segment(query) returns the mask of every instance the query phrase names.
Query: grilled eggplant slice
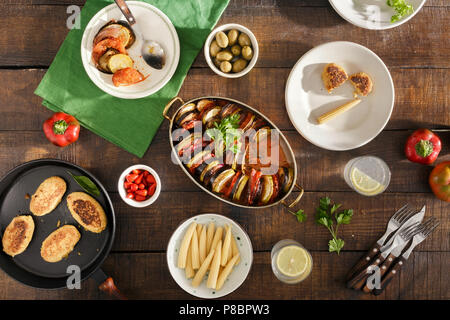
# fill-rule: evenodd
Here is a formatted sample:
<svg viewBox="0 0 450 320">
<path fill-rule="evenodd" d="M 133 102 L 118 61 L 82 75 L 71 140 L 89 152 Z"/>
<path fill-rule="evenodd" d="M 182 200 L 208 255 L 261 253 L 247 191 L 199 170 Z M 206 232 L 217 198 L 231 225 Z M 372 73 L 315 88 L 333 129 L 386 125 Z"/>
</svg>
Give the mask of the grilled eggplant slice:
<svg viewBox="0 0 450 320">
<path fill-rule="evenodd" d="M 252 124 L 255 118 L 255 115 L 251 112 L 247 112 L 247 113 L 243 115 L 243 119 L 240 121 L 239 128 L 245 132 Z"/>
<path fill-rule="evenodd" d="M 210 108 L 214 107 L 214 101 L 206 99 L 202 99 L 197 103 L 196 107 L 199 112 L 202 112 L 207 109 Z"/>
<path fill-rule="evenodd" d="M 134 33 L 129 25 L 126 21 L 117 21 L 113 19 L 100 29 L 94 39 L 94 45 L 103 40 L 109 38 L 115 38 L 120 39 L 123 44 L 125 48 L 129 48 L 134 43 L 136 38 Z"/>
<path fill-rule="evenodd" d="M 284 193 L 287 193 L 289 190 L 293 182 L 294 174 L 293 170 L 294 169 L 290 168 L 283 167 L 278 170 L 278 175 L 280 179 L 280 183 L 281 189 Z"/>
<path fill-rule="evenodd" d="M 238 202 L 241 201 L 242 196 L 243 192 L 247 185 L 249 178 L 247 175 L 242 175 L 238 182 L 236 184 L 233 188 L 232 193 L 232 198 L 233 200 Z"/>
<path fill-rule="evenodd" d="M 128 55 L 124 54 L 116 54 L 111 56 L 110 56 L 107 63 L 108 69 L 111 73 L 115 73 L 119 70 L 127 68 L 132 68 L 133 66 L 133 61 Z"/>
<path fill-rule="evenodd" d="M 214 181 L 212 185 L 212 188 L 213 192 L 217 193 L 221 193 L 222 191 L 225 187 L 233 178 L 235 174 L 234 170 L 230 168 L 225 170 L 220 173 Z"/>
<path fill-rule="evenodd" d="M 217 176 L 225 169 L 224 164 L 220 163 L 214 167 L 205 174 L 203 182 L 204 185 L 209 188 L 210 186 L 214 181 Z"/>
</svg>

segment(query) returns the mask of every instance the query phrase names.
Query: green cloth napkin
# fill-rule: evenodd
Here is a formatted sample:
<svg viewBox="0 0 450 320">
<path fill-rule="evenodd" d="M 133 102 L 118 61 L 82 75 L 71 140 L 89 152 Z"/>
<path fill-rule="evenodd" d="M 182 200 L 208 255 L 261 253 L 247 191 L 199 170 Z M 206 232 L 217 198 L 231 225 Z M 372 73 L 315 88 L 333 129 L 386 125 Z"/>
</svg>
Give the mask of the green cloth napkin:
<svg viewBox="0 0 450 320">
<path fill-rule="evenodd" d="M 170 99 L 177 95 L 189 69 L 207 37 L 227 6 L 230 0 L 145 0 L 165 13 L 173 23 L 177 31 L 180 43 L 180 58 L 178 67 L 173 77 L 167 85 L 156 93 L 148 97 L 134 100 L 122 99 L 111 96 L 100 90 L 90 79 L 84 69 L 81 58 L 80 49 L 81 41 L 84 30 L 91 18 L 100 10 L 114 1 L 111 0 L 87 0 L 81 12 L 81 28 L 71 30 L 63 43 L 50 67 L 34 93 L 43 98 L 43 105 L 55 112 L 61 111 L 75 116 L 83 126 L 113 143 L 139 157 L 144 155 L 163 120 L 162 111 L 164 107 Z"/>
</svg>

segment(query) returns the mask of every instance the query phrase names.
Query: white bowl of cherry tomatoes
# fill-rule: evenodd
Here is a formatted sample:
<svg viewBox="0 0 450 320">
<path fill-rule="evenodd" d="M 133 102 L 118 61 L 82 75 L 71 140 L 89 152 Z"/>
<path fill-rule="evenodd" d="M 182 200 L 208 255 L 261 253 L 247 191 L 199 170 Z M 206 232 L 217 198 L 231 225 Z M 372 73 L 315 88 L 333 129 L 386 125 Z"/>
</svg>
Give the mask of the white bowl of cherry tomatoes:
<svg viewBox="0 0 450 320">
<path fill-rule="evenodd" d="M 139 164 L 128 167 L 121 175 L 118 182 L 118 190 L 121 197 L 124 202 L 131 206 L 140 208 L 148 206 L 155 202 L 159 195 L 161 190 L 161 182 L 159 177 L 155 170 L 148 166 Z"/>
</svg>

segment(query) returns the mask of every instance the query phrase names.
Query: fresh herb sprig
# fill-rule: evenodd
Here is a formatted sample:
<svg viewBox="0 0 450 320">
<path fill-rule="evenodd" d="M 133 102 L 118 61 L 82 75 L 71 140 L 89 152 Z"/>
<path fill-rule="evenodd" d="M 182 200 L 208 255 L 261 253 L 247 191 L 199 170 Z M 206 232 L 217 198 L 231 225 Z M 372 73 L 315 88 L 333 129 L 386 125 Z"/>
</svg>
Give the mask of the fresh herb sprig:
<svg viewBox="0 0 450 320">
<path fill-rule="evenodd" d="M 397 22 L 405 16 L 412 14 L 414 10 L 413 6 L 405 0 L 387 0 L 387 5 L 393 8 L 396 12 L 391 18 L 391 23 Z"/>
<path fill-rule="evenodd" d="M 300 222 L 304 222 L 306 220 L 307 216 L 304 212 L 304 211 L 305 210 L 301 209 L 296 212 L 292 212 L 293 215 L 295 215 L 299 223 Z"/>
<path fill-rule="evenodd" d="M 235 154 L 238 152 L 241 146 L 240 138 L 242 134 L 242 130 L 239 129 L 240 114 L 235 114 L 222 119 L 221 121 L 214 124 L 214 128 L 208 129 L 206 132 L 210 137 L 218 143 L 217 145 L 221 145 L 223 141 L 225 144 L 225 150 L 231 150 Z"/>
<path fill-rule="evenodd" d="M 91 194 L 91 195 L 98 196 L 100 195 L 100 191 L 92 180 L 86 176 L 78 176 L 73 174 L 69 171 L 67 171 L 72 178 L 87 192 Z"/>
<path fill-rule="evenodd" d="M 341 204 L 331 204 L 330 198 L 326 197 L 320 199 L 319 206 L 316 210 L 316 222 L 321 225 L 325 226 L 330 232 L 333 238 L 329 242 L 329 252 L 337 252 L 338 255 L 345 244 L 344 240 L 337 237 L 338 229 L 341 224 L 349 224 L 353 215 L 353 209 L 347 209 L 340 211 L 337 210 L 341 207 Z M 334 226 L 334 221 L 336 222 L 336 226 Z"/>
</svg>

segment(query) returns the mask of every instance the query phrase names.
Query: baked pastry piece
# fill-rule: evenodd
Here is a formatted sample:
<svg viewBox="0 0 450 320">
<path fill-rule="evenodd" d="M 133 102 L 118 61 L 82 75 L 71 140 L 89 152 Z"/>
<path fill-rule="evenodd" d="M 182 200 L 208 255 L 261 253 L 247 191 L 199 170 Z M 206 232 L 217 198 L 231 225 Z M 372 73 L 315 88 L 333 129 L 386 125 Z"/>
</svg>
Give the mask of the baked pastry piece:
<svg viewBox="0 0 450 320">
<path fill-rule="evenodd" d="M 73 192 L 67 196 L 67 204 L 70 211 L 75 220 L 82 226 L 87 230 L 96 233 L 100 233 L 105 229 L 107 224 L 107 220 L 106 215 L 102 207 L 94 198 L 87 194 L 83 192 Z"/>
<path fill-rule="evenodd" d="M 325 67 L 322 73 L 322 79 L 325 87 L 329 93 L 331 93 L 333 89 L 337 88 L 338 87 L 344 83 L 348 78 L 348 76 L 344 69 L 340 66 L 334 63 L 330 63 L 325 66 Z"/>
<path fill-rule="evenodd" d="M 53 263 L 61 261 L 64 258 L 68 256 L 70 252 L 72 252 L 75 246 L 78 242 L 81 236 L 77 228 L 71 225 L 66 225 L 59 228 L 52 232 L 43 242 L 41 248 L 41 256 L 45 261 Z"/>
<path fill-rule="evenodd" d="M 58 205 L 61 202 L 62 198 L 66 191 L 66 182 L 61 178 L 57 176 L 52 177 L 48 178 L 41 183 L 34 194 L 32 195 L 30 203 L 30 210 L 34 215 L 38 216 L 42 216 L 47 214 L 54 210 Z"/>
<path fill-rule="evenodd" d="M 29 244 L 32 238 L 34 232 L 35 226 L 34 222 L 32 217 L 28 215 L 22 215 L 14 218 L 10 223 L 5 230 L 3 235 L 2 240 L 3 251 L 7 254 L 13 257 L 25 251 Z"/>
<path fill-rule="evenodd" d="M 362 96 L 366 96 L 371 92 L 373 87 L 373 83 L 369 75 L 363 72 L 360 72 L 355 74 L 351 75 L 349 79 L 353 86 L 355 87 L 356 93 Z"/>
</svg>

